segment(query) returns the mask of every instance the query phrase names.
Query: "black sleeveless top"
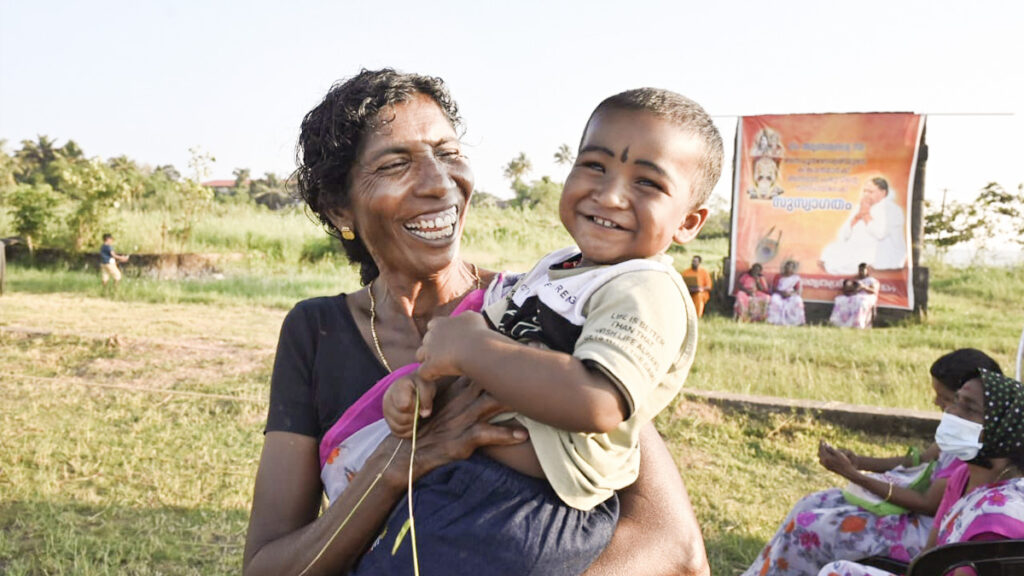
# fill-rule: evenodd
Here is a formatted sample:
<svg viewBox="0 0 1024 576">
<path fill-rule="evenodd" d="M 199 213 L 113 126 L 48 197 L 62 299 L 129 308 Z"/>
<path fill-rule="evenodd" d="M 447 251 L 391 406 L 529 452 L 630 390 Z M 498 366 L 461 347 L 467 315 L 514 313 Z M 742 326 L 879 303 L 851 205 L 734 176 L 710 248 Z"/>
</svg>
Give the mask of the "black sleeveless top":
<svg viewBox="0 0 1024 576">
<path fill-rule="evenodd" d="M 332 297 L 314 298 L 300 302 L 290 311 L 283 322 L 271 378 L 270 401 L 265 431 L 286 431 L 314 437 L 319 440 L 350 406 L 387 373 L 360 334 L 347 303 L 345 293 Z"/>
</svg>

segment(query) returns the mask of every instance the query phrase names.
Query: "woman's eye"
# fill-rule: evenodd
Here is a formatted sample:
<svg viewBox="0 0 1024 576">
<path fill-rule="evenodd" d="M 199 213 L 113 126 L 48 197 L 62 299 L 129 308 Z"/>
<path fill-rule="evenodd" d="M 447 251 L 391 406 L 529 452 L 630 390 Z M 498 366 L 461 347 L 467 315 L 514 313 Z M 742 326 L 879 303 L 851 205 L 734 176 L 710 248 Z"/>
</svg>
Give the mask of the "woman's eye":
<svg viewBox="0 0 1024 576">
<path fill-rule="evenodd" d="M 377 171 L 385 171 L 396 170 L 408 164 L 408 160 L 404 159 L 394 159 L 386 162 L 379 167 Z"/>
</svg>

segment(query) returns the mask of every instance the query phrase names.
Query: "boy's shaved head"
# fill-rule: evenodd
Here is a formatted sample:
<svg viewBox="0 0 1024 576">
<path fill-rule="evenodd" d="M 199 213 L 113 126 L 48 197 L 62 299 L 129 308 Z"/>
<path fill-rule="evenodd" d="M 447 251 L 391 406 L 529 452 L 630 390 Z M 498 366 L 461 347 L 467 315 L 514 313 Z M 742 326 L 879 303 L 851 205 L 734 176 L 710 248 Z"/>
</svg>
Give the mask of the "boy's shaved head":
<svg viewBox="0 0 1024 576">
<path fill-rule="evenodd" d="M 721 175 L 724 152 L 722 138 L 711 118 L 699 104 L 689 98 L 668 90 L 653 88 L 640 88 L 627 91 L 611 96 L 600 103 L 591 115 L 591 119 L 604 110 L 630 110 L 645 111 L 670 122 L 682 130 L 691 134 L 699 139 L 703 145 L 703 154 L 700 160 L 698 176 L 691 192 L 695 207 L 706 202 Z"/>
</svg>

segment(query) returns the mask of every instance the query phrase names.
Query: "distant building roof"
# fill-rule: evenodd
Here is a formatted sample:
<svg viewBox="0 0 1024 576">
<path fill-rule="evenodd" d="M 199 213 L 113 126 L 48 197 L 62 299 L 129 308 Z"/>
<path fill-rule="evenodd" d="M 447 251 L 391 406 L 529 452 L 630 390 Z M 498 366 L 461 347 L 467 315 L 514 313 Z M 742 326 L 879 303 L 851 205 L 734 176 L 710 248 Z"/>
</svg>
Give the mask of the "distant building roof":
<svg viewBox="0 0 1024 576">
<path fill-rule="evenodd" d="M 224 180 L 213 180 L 202 182 L 203 186 L 214 188 L 231 188 L 235 187 L 235 180 L 229 179 Z"/>
</svg>

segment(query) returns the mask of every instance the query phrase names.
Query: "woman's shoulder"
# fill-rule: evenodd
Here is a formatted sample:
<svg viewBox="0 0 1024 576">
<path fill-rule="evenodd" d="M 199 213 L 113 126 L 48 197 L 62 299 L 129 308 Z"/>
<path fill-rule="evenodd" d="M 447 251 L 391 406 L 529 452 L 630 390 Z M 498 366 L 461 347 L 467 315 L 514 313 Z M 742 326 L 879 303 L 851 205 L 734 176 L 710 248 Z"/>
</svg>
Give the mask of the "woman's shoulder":
<svg viewBox="0 0 1024 576">
<path fill-rule="evenodd" d="M 311 298 L 300 301 L 289 311 L 285 320 L 285 324 L 312 324 L 317 325 L 342 323 L 343 324 L 351 323 L 352 319 L 347 300 L 349 294 L 341 293 L 333 296 L 324 296 Z"/>
</svg>

